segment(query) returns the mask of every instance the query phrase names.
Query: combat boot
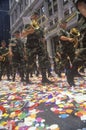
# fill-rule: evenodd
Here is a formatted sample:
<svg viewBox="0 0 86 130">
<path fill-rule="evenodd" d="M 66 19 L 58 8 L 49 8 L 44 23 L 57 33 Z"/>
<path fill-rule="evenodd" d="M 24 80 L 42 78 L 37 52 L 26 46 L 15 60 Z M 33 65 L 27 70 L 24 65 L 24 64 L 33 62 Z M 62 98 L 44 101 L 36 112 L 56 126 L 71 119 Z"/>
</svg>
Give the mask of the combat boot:
<svg viewBox="0 0 86 130">
<path fill-rule="evenodd" d="M 42 76 L 42 83 L 45 83 L 52 84 L 53 82 L 47 79 L 46 72 L 45 68 L 44 70 L 43 68 L 41 72 Z"/>
<path fill-rule="evenodd" d="M 30 81 L 32 80 L 26 80 L 26 84 L 34 84 Z"/>
<path fill-rule="evenodd" d="M 43 80 L 42 78 L 42 83 L 46 83 L 50 84 L 54 83 L 46 78 L 44 78 Z"/>
</svg>

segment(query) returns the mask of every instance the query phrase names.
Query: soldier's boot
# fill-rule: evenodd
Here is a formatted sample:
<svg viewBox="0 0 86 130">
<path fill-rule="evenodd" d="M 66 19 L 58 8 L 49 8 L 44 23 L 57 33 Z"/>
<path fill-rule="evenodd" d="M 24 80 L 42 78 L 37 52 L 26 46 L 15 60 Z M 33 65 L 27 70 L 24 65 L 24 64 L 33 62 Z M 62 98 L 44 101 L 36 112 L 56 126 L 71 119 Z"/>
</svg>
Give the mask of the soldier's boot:
<svg viewBox="0 0 86 130">
<path fill-rule="evenodd" d="M 66 75 L 68 84 L 72 87 L 73 86 L 75 86 L 74 80 L 74 76 L 73 72 L 70 71 L 72 70 L 67 70 Z"/>
<path fill-rule="evenodd" d="M 29 73 L 27 73 L 26 76 L 26 84 L 32 84 L 32 83 L 29 78 Z"/>
<path fill-rule="evenodd" d="M 33 77 L 32 71 L 30 74 L 30 77 Z"/>
<path fill-rule="evenodd" d="M 39 75 L 39 71 L 37 70 L 36 76 L 38 77 Z"/>
<path fill-rule="evenodd" d="M 21 77 L 21 82 L 24 82 L 25 81 L 24 76 L 24 74 L 22 74 Z"/>
<path fill-rule="evenodd" d="M 2 80 L 0 75 L 0 82 Z"/>
<path fill-rule="evenodd" d="M 53 82 L 47 79 L 46 73 L 46 69 L 42 69 L 41 71 L 42 77 L 42 83 L 45 83 L 52 84 Z"/>
<path fill-rule="evenodd" d="M 13 83 L 15 81 L 15 77 L 13 77 L 12 81 L 13 79 Z"/>
<path fill-rule="evenodd" d="M 11 79 L 10 78 L 10 74 L 8 72 L 7 76 L 7 80 L 10 81 Z"/>
<path fill-rule="evenodd" d="M 7 80 L 10 81 L 11 80 L 10 77 L 7 77 Z"/>
<path fill-rule="evenodd" d="M 48 77 L 53 77 L 49 69 L 48 70 Z"/>
<path fill-rule="evenodd" d="M 2 79 L 1 77 L 2 77 L 0 73 L 0 82 Z"/>
<path fill-rule="evenodd" d="M 2 71 L 0 69 L 0 82 L 2 79 Z"/>
<path fill-rule="evenodd" d="M 12 80 L 14 83 L 15 79 L 16 74 L 13 74 Z"/>
<path fill-rule="evenodd" d="M 24 82 L 25 81 L 24 78 L 21 78 L 21 82 Z"/>
</svg>

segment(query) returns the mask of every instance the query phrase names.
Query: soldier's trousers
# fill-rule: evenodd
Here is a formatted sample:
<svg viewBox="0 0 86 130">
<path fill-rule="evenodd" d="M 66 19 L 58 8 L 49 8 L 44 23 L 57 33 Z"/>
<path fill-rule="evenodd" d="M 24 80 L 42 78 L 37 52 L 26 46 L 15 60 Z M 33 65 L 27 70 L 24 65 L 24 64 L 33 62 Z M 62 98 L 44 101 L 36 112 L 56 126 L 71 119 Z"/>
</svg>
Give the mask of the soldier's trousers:
<svg viewBox="0 0 86 130">
<path fill-rule="evenodd" d="M 8 80 L 10 76 L 10 66 L 9 61 L 7 62 L 3 61 L 5 62 L 1 61 L 3 62 L 0 62 L 0 81 L 1 79 L 3 74 L 7 75 Z"/>
<path fill-rule="evenodd" d="M 79 76 L 81 75 L 78 73 L 78 68 L 84 65 L 86 68 L 86 49 L 81 49 L 78 54 L 77 57 L 75 57 L 72 63 L 73 67 L 72 65 L 72 68 L 66 69 L 68 70 L 67 75 L 67 79 L 70 85 L 72 85 L 70 84 L 74 85 L 74 77 Z"/>
<path fill-rule="evenodd" d="M 27 82 L 29 78 L 29 74 L 31 70 L 32 70 L 34 65 L 34 61 L 36 60 L 36 56 L 38 56 L 38 60 L 39 66 L 41 73 L 43 81 L 45 78 L 46 80 L 46 72 L 48 59 L 47 54 L 45 50 L 42 46 L 37 46 L 39 47 L 29 48 L 27 49 L 28 59 L 27 65 L 27 69 L 26 73 L 27 71 L 26 78 Z M 39 43 L 42 44 L 44 43 Z"/>
<path fill-rule="evenodd" d="M 20 75 L 21 79 L 22 82 L 24 79 L 24 62 L 20 60 L 19 61 L 15 59 L 13 59 L 12 66 L 12 77 L 14 82 L 15 80 L 16 73 L 18 73 Z"/>
</svg>

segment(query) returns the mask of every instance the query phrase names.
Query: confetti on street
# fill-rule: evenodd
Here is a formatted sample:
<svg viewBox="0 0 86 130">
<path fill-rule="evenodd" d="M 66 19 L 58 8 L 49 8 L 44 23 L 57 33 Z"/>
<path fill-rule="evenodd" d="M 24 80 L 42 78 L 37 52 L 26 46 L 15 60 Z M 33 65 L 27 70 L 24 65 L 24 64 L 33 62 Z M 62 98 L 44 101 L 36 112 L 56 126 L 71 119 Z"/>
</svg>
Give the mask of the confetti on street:
<svg viewBox="0 0 86 130">
<path fill-rule="evenodd" d="M 80 129 L 80 130 L 84 129 L 85 130 L 86 128 L 86 82 L 84 78 L 84 80 L 80 78 L 75 78 L 76 86 L 75 88 L 69 87 L 66 81 L 66 79 L 61 79 L 57 77 L 51 77 L 50 80 L 55 82 L 52 84 L 41 84 L 41 77 L 35 77 L 35 76 L 30 80 L 34 83 L 26 85 L 20 82 L 18 78 L 17 78 L 16 82 L 9 81 L 3 80 L 0 83 L 0 130 L 76 130 Z"/>
</svg>

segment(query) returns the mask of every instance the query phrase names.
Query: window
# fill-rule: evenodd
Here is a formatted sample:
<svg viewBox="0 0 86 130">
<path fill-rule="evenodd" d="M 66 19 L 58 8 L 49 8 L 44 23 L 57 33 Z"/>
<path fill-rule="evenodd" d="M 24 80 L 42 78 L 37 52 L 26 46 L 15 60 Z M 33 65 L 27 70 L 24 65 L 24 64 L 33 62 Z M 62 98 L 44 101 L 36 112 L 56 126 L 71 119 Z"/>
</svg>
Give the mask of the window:
<svg viewBox="0 0 86 130">
<path fill-rule="evenodd" d="M 53 24 L 53 21 L 50 21 L 50 26 L 54 25 Z"/>
<path fill-rule="evenodd" d="M 53 2 L 57 2 L 57 0 L 53 0 Z"/>
<path fill-rule="evenodd" d="M 42 5 L 41 8 L 41 13 L 44 14 L 45 10 L 44 5 Z"/>
<path fill-rule="evenodd" d="M 44 6 L 42 6 L 42 11 L 44 14 L 45 8 L 44 10 Z"/>
<path fill-rule="evenodd" d="M 69 15 L 69 10 L 66 10 L 64 13 L 64 15 L 65 17 Z"/>
<path fill-rule="evenodd" d="M 55 5 L 54 5 L 53 9 L 54 7 L 54 12 L 58 11 L 57 10 L 57 4 Z"/>
<path fill-rule="evenodd" d="M 25 0 L 25 6 L 29 5 L 28 4 L 28 0 Z"/>
<path fill-rule="evenodd" d="M 48 5 L 51 4 L 52 0 L 48 0 Z"/>
<path fill-rule="evenodd" d="M 68 3 L 68 0 L 63 0 L 63 3 L 66 4 Z"/>
<path fill-rule="evenodd" d="M 49 16 L 53 15 L 52 14 L 52 9 L 50 9 L 49 12 Z"/>
<path fill-rule="evenodd" d="M 57 4 L 57 0 L 53 0 L 53 5 L 56 5 Z"/>
<path fill-rule="evenodd" d="M 45 21 L 45 17 L 43 17 L 42 20 L 43 23 Z"/>
<path fill-rule="evenodd" d="M 71 12 L 75 12 L 76 10 L 75 6 L 71 7 Z"/>
<path fill-rule="evenodd" d="M 14 23 L 14 12 L 12 15 L 12 26 Z"/>
<path fill-rule="evenodd" d="M 48 0 L 48 6 L 51 6 L 51 0 Z"/>
<path fill-rule="evenodd" d="M 12 3 L 12 0 L 9 1 Z"/>
<path fill-rule="evenodd" d="M 17 19 L 17 10 L 14 11 L 15 15 L 15 19 Z"/>
<path fill-rule="evenodd" d="M 38 23 L 41 24 L 41 18 L 39 21 L 38 19 Z"/>
<path fill-rule="evenodd" d="M 21 2 L 19 5 L 20 12 L 19 10 L 20 14 L 23 10 L 23 4 Z"/>
<path fill-rule="evenodd" d="M 54 19 L 55 23 L 59 22 L 58 21 L 58 17 L 57 17 Z"/>
</svg>

